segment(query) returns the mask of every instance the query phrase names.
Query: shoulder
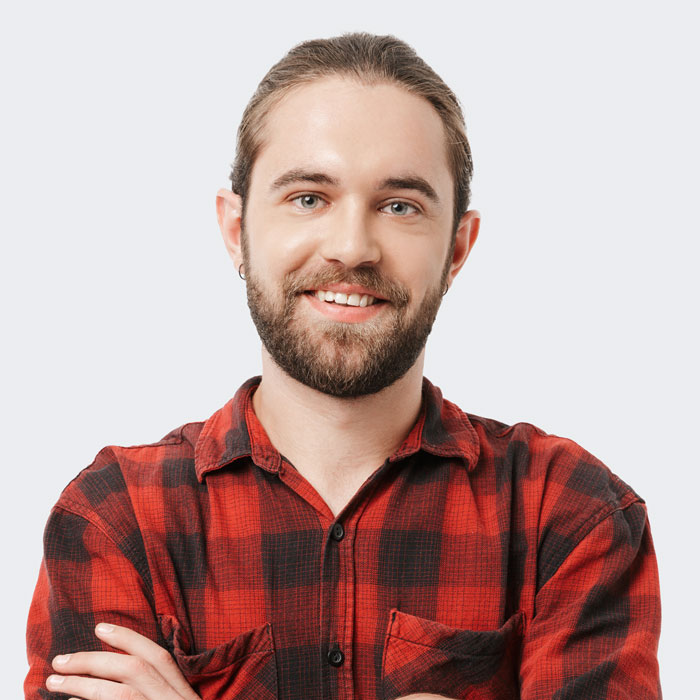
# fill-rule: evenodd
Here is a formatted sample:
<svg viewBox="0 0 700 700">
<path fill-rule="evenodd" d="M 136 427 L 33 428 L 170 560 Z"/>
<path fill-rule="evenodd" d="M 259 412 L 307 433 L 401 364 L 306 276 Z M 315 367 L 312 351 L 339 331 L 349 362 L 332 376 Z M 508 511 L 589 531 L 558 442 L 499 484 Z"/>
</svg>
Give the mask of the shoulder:
<svg viewBox="0 0 700 700">
<path fill-rule="evenodd" d="M 611 518 L 634 525 L 639 531 L 646 520 L 646 503 L 632 488 L 599 459 L 573 440 L 549 433 L 534 425 L 524 422 L 509 425 L 490 419 L 469 415 L 469 419 L 479 436 L 480 458 L 473 472 L 475 488 L 487 488 L 494 494 L 510 521 L 511 534 L 516 533 L 522 543 L 527 542 L 527 549 L 538 557 L 538 586 L 542 585 L 571 553 L 598 525 Z"/>
<path fill-rule="evenodd" d="M 639 495 L 598 458 L 572 439 L 549 433 L 531 423 L 521 422 L 510 425 L 491 419 L 468 414 L 469 419 L 478 434 L 480 452 L 479 465 L 485 474 L 519 488 L 533 487 L 538 484 L 543 488 L 543 496 L 552 503 L 569 498 L 578 501 L 585 499 L 593 500 L 602 507 L 628 504 L 633 500 L 641 500 Z"/>
<path fill-rule="evenodd" d="M 204 422 L 195 422 L 185 424 L 171 431 L 161 439 L 152 443 L 128 446 L 109 445 L 100 450 L 90 465 L 81 470 L 63 491 L 54 507 L 54 511 L 64 511 L 83 518 L 110 534 L 116 529 L 121 530 L 132 528 L 135 523 L 135 512 L 143 509 L 144 504 L 161 502 L 167 492 L 178 486 L 188 485 L 195 490 L 199 487 L 194 468 L 194 453 L 196 441 Z"/>
<path fill-rule="evenodd" d="M 511 424 L 465 412 L 455 404 L 443 398 L 439 389 L 425 380 L 424 387 L 427 408 L 423 442 L 434 452 L 461 456 L 467 465 L 470 482 L 476 496 L 480 494 L 502 509 L 521 508 L 531 514 L 536 510 L 539 524 L 551 513 L 561 518 L 570 517 L 583 526 L 582 520 L 642 501 L 638 494 L 596 457 L 572 439 L 548 433 L 539 427 L 527 422 Z"/>
<path fill-rule="evenodd" d="M 511 511 L 516 526 L 537 533 L 539 545 L 558 550 L 571 548 L 607 517 L 618 511 L 634 506 L 637 510 L 644 511 L 644 501 L 639 494 L 599 459 L 572 439 L 548 433 L 531 423 L 521 422 L 511 425 L 470 414 L 469 419 L 478 436 L 480 452 L 479 460 L 473 472 L 475 488 L 484 488 L 500 496 L 500 502 Z"/>
</svg>

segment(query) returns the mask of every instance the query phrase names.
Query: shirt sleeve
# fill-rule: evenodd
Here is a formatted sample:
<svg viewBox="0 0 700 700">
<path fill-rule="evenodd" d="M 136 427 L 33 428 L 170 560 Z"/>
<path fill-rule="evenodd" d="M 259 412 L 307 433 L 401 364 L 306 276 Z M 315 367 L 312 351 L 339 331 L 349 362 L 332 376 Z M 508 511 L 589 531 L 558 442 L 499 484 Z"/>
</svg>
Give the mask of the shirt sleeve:
<svg viewBox="0 0 700 700">
<path fill-rule="evenodd" d="M 102 621 L 126 626 L 150 638 L 161 642 L 152 600 L 152 593 L 139 564 L 139 535 L 126 536 L 118 543 L 85 517 L 60 507 L 55 507 L 49 519 L 44 534 L 44 552 L 38 580 L 30 608 L 27 631 L 27 654 L 30 668 L 24 684 L 25 699 L 64 699 L 64 694 L 47 692 L 45 685 L 46 678 L 52 673 L 51 661 L 55 655 L 80 651 L 103 650 L 116 651 L 100 641 L 94 634 L 94 626 Z"/>
<path fill-rule="evenodd" d="M 520 675 L 522 700 L 561 700 L 591 698 L 598 700 L 644 700 L 661 698 L 657 652 L 661 618 L 658 570 L 644 502 L 636 501 L 607 515 L 586 534 L 536 594 L 534 615 L 525 629 Z"/>
</svg>

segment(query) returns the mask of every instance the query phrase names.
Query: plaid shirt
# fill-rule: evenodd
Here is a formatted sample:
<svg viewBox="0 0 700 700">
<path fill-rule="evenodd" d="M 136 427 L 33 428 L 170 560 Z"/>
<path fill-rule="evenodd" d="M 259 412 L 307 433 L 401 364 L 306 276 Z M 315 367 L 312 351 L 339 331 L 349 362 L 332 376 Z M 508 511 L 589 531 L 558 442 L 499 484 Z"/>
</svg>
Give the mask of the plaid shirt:
<svg viewBox="0 0 700 700">
<path fill-rule="evenodd" d="M 272 445 L 252 409 L 253 378 L 209 421 L 183 425 L 154 445 L 106 448 L 63 492 L 46 525 L 45 553 L 29 616 L 27 698 L 67 697 L 42 690 L 54 654 L 104 648 L 92 631 L 98 620 L 126 625 L 166 646 L 203 700 L 286 698 L 296 700 L 393 698 L 420 691 L 470 699 L 661 698 L 656 655 L 660 624 L 658 573 L 644 502 L 635 492 L 580 446 L 523 423 L 511 426 L 463 413 L 425 380 L 421 416 L 401 447 L 368 479 L 336 519 L 314 489 Z"/>
</svg>

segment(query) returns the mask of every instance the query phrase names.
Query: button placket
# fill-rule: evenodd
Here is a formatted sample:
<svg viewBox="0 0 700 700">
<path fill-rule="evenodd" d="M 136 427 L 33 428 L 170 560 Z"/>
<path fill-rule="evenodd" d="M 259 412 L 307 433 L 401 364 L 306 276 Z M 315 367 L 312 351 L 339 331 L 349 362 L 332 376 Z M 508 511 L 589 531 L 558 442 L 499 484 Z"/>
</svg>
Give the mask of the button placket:
<svg viewBox="0 0 700 700">
<path fill-rule="evenodd" d="M 329 586 L 324 593 L 324 599 L 327 594 L 328 632 L 325 638 L 326 648 L 325 654 L 326 672 L 323 676 L 324 682 L 324 700 L 350 700 L 354 699 L 353 661 L 354 579 L 353 551 L 354 547 L 354 522 L 357 514 L 350 514 L 345 524 L 338 521 L 331 523 L 326 531 L 327 535 L 325 561 L 335 568 L 335 577 L 324 576 L 324 584 Z"/>
</svg>

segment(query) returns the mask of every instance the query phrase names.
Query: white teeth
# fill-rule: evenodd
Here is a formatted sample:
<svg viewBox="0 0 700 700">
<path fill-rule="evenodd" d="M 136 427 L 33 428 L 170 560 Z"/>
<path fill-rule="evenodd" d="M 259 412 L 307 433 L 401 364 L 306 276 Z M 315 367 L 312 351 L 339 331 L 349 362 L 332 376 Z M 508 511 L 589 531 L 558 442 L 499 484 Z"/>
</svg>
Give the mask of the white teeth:
<svg viewBox="0 0 700 700">
<path fill-rule="evenodd" d="M 358 306 L 363 307 L 371 305 L 376 302 L 376 298 L 371 295 L 355 293 L 348 294 L 323 290 L 316 290 L 315 295 L 319 300 L 327 302 L 332 302 L 343 305 Z"/>
</svg>

